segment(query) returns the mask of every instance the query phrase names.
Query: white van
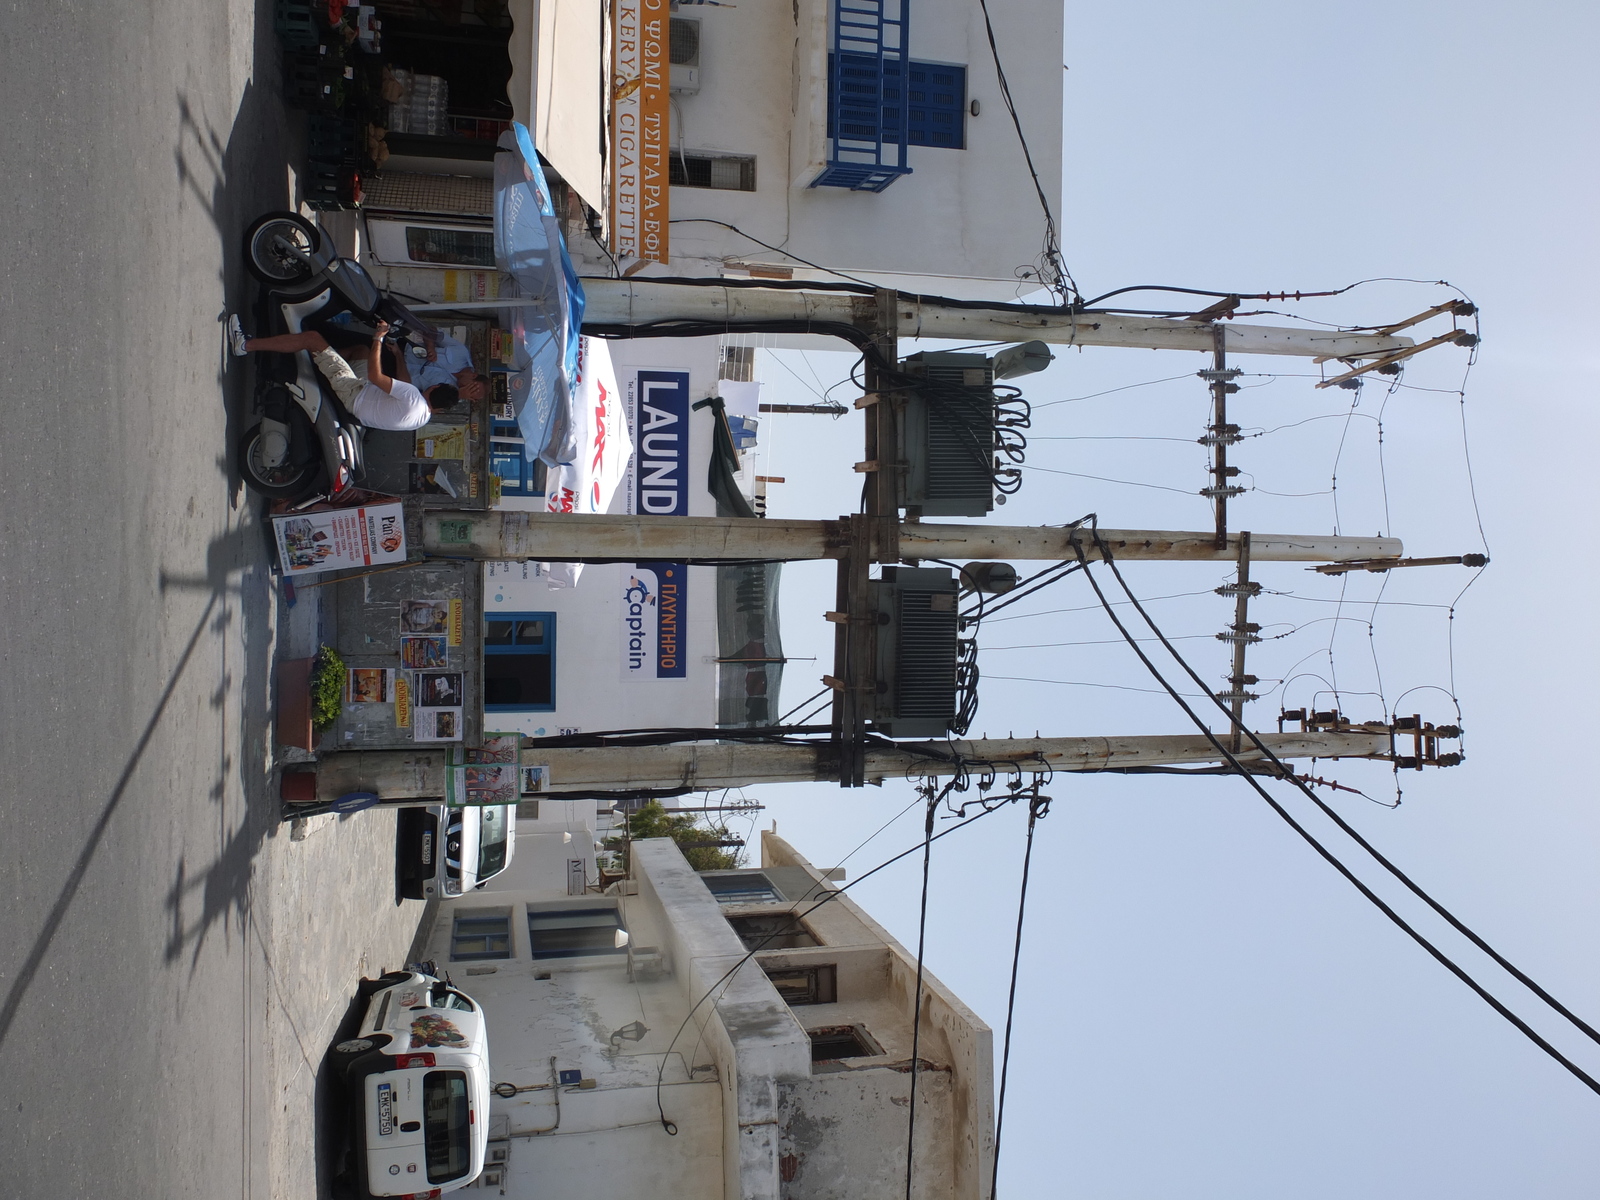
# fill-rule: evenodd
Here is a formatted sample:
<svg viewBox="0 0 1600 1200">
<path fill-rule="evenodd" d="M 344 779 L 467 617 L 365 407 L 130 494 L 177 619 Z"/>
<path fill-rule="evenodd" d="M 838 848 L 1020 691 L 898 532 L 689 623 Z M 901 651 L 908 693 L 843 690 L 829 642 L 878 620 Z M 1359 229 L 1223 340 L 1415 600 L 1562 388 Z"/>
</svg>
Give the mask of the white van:
<svg viewBox="0 0 1600 1200">
<path fill-rule="evenodd" d="M 401 897 L 415 899 L 448 898 L 469 892 L 504 870 L 514 854 L 515 806 L 504 805 L 451 808 L 440 806 L 400 808 L 397 826 L 396 870 Z"/>
<path fill-rule="evenodd" d="M 427 1199 L 470 1184 L 482 1171 L 487 1147 L 490 1097 L 486 1031 L 481 1010 L 474 1001 L 444 981 L 416 972 L 403 972 L 361 982 L 369 1004 L 356 1034 L 334 1045 L 328 1058 L 350 1102 L 351 1166 L 357 1185 L 373 1196 Z"/>
</svg>

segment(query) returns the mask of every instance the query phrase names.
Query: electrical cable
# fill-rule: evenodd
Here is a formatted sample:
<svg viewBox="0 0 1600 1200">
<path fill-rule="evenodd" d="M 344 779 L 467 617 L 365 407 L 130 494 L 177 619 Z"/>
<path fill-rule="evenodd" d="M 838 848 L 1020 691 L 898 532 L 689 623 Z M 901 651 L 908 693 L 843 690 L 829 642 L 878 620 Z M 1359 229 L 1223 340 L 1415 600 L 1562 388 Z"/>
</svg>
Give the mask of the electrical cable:
<svg viewBox="0 0 1600 1200">
<path fill-rule="evenodd" d="M 1160 673 L 1114 612 L 1087 565 L 1084 573 L 1108 615 L 1138 657 L 1218 751 L 1284 821 L 1398 927 L 1492 1007 L 1498 1013 L 1598 1095 L 1600 1084 L 1554 1047 L 1407 922 L 1307 831 L 1261 786 Z M 1278 759 L 1257 734 L 1240 723 L 1241 731 L 1264 757 L 1377 862 L 1480 950 L 1596 1043 L 1600 1043 L 1600 1034 L 1482 939 L 1378 851 Z M 1204 681 L 1170 644 L 1139 603 L 1121 575 L 1109 548 L 1094 530 L 1097 548 L 1133 606 L 1180 667 L 1203 689 Z M 1208 690 L 1206 694 L 1231 718 L 1231 711 Z"/>
<path fill-rule="evenodd" d="M 1043 263 L 1055 277 L 1041 280 L 1060 296 L 1064 305 L 1070 301 L 1077 308 L 1081 302 L 1081 295 L 1061 255 L 1056 221 L 1034 162 L 999 54 L 996 38 L 989 11 L 987 0 L 978 0 L 1002 98 L 1013 123 L 1037 197 L 1044 214 L 1045 232 L 1042 253 Z"/>
<path fill-rule="evenodd" d="M 915 982 L 906 1158 L 905 1200 L 911 1200 L 913 1179 L 914 1145 L 917 1111 L 916 1101 L 919 1072 L 920 1033 L 921 1029 L 926 923 L 928 904 L 932 838 L 938 803 L 949 790 L 938 791 L 930 784 L 926 790 L 927 806 L 923 844 L 922 878 L 919 911 Z"/>
<path fill-rule="evenodd" d="M 1019 892 L 1018 910 L 1004 1033 L 1001 1069 L 997 1103 L 990 1200 L 997 1200 L 997 1190 L 1014 1013 L 1024 926 L 1025 913 L 1035 828 L 1039 818 L 1048 814 L 1050 799 L 1036 796 L 1030 800 L 1024 855 Z"/>
<path fill-rule="evenodd" d="M 677 1127 L 665 1117 L 661 1096 L 666 1061 L 677 1041 L 702 1004 L 733 978 L 735 973 L 748 962 L 773 939 L 782 935 L 783 930 L 777 930 L 764 937 L 759 945 L 751 949 L 710 986 L 692 1005 L 663 1053 L 656 1086 L 656 1100 L 661 1126 L 671 1136 L 677 1136 Z M 829 891 L 802 913 L 789 913 L 791 929 L 822 906 L 886 868 L 924 847 L 920 842 L 895 855 L 842 886 Z M 966 818 L 932 836 L 928 841 L 937 841 L 1000 809 L 1005 803 L 1020 797 L 1007 797 L 994 807 L 986 807 L 970 818 Z"/>
</svg>

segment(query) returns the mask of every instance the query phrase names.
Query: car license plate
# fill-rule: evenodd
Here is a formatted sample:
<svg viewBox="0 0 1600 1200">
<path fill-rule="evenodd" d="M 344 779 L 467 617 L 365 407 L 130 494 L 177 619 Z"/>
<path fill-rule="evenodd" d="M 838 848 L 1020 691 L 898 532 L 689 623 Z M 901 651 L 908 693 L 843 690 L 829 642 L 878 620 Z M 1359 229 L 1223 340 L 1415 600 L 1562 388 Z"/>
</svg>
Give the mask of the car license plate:
<svg viewBox="0 0 1600 1200">
<path fill-rule="evenodd" d="M 393 1108 L 393 1090 L 391 1085 L 387 1083 L 380 1083 L 377 1090 L 377 1102 L 378 1130 L 380 1135 L 387 1135 L 392 1134 L 394 1129 Z"/>
<path fill-rule="evenodd" d="M 433 861 L 433 852 L 434 836 L 432 832 L 425 831 L 422 835 L 421 848 L 421 860 L 424 866 L 431 866 Z"/>
</svg>

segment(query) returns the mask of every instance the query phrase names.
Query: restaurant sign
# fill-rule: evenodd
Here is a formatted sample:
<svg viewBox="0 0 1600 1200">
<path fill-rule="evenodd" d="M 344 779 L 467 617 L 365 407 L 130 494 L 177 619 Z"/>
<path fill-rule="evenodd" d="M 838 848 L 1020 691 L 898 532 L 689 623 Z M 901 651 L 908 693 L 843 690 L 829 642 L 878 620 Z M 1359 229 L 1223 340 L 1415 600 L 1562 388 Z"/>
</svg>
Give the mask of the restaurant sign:
<svg viewBox="0 0 1600 1200">
<path fill-rule="evenodd" d="M 612 0 L 613 23 L 611 80 L 610 153 L 611 186 L 610 243 L 613 254 L 664 263 L 668 261 L 668 184 L 670 64 L 669 41 L 669 0 Z"/>
</svg>

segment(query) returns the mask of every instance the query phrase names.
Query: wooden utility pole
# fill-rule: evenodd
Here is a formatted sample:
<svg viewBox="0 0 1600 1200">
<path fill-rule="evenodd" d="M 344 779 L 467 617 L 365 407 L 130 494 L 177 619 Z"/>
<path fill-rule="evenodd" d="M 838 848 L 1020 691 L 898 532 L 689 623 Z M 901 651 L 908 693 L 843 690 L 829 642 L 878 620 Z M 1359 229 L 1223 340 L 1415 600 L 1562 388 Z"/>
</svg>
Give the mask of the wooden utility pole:
<svg viewBox="0 0 1600 1200">
<path fill-rule="evenodd" d="M 841 751 L 837 743 L 789 744 L 706 742 L 654 746 L 542 747 L 539 739 L 522 739 L 521 762 L 548 767 L 551 791 L 541 798 L 558 800 L 562 792 L 667 790 L 686 787 L 698 790 L 777 783 L 839 780 Z M 1199 735 L 985 739 L 869 745 L 862 766 L 866 781 L 950 775 L 957 770 L 950 757 L 959 755 L 973 770 L 982 766 L 1001 771 L 1099 772 L 1128 768 L 1217 764 L 1225 761 L 1208 739 Z M 446 751 L 420 748 L 407 750 L 325 752 L 317 766 L 316 801 L 332 801 L 353 792 L 373 792 L 385 801 L 430 800 L 445 795 Z M 1262 733 L 1261 740 L 1280 759 L 1366 758 L 1387 760 L 1392 755 L 1392 736 L 1387 725 L 1378 724 L 1304 733 Z M 1265 761 L 1252 743 L 1235 755 L 1246 766 Z"/>
<path fill-rule="evenodd" d="M 1080 549 L 1091 562 L 1101 559 L 1094 533 L 1084 527 L 1020 527 L 979 524 L 946 525 L 897 521 L 888 513 L 830 521 L 759 518 L 445 510 L 427 510 L 421 519 L 424 551 L 466 559 L 595 562 L 793 560 L 860 558 L 865 563 L 943 559 L 1076 561 Z M 1398 559 L 1404 549 L 1397 538 L 1269 534 L 1254 533 L 1249 553 L 1252 560 L 1317 563 L 1363 560 L 1365 570 L 1375 567 L 1371 560 Z M 1097 534 L 1118 561 L 1238 561 L 1239 545 L 1234 535 L 1219 549 L 1213 532 L 1101 529 Z"/>
</svg>

